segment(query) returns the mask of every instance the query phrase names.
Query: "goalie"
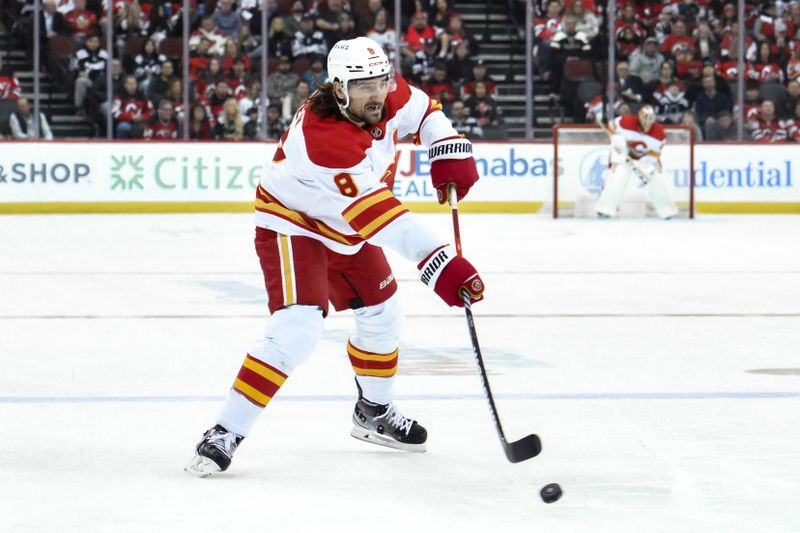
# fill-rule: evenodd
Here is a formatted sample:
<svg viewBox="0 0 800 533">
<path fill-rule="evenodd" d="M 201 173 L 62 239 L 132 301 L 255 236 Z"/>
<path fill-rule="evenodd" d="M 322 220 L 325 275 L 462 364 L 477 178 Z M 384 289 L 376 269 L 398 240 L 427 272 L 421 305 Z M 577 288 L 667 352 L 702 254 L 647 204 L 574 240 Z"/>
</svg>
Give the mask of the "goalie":
<svg viewBox="0 0 800 533">
<path fill-rule="evenodd" d="M 663 127 L 657 122 L 652 106 L 646 105 L 639 110 L 638 115 L 631 114 L 616 118 L 607 126 L 611 141 L 609 161 L 610 167 L 604 187 L 596 205 L 596 212 L 600 218 L 616 217 L 620 202 L 632 175 L 636 176 L 643 184 L 649 198 L 658 216 L 663 219 L 669 219 L 678 214 L 678 210 L 670 197 L 663 177 L 660 156 L 665 144 L 665 133 Z"/>
</svg>

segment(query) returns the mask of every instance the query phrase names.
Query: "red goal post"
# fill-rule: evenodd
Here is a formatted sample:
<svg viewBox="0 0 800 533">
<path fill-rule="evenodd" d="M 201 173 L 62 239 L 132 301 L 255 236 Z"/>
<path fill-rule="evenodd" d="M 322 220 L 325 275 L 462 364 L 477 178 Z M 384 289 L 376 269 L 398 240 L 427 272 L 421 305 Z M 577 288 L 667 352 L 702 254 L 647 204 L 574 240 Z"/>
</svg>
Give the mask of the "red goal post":
<svg viewBox="0 0 800 533">
<path fill-rule="evenodd" d="M 554 158 L 552 210 L 553 218 L 568 216 L 593 216 L 593 205 L 602 188 L 608 167 L 609 137 L 599 126 L 591 124 L 558 124 L 553 129 Z M 661 158 L 664 179 L 671 196 L 680 211 L 679 217 L 694 218 L 694 130 L 687 126 L 666 126 L 666 143 Z M 638 180 L 631 179 L 620 208 L 621 217 L 626 210 L 630 216 L 653 216 L 653 211 Z"/>
</svg>

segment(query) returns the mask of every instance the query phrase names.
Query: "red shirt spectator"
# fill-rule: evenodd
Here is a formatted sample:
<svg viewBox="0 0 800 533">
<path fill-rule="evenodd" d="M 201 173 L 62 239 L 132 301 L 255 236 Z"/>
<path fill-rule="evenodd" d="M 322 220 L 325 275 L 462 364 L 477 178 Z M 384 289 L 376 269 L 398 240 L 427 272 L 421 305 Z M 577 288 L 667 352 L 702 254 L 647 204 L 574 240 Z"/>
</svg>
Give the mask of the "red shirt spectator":
<svg viewBox="0 0 800 533">
<path fill-rule="evenodd" d="M 445 64 L 441 63 L 436 65 L 432 77 L 423 84 L 423 90 L 431 97 L 446 102 L 453 102 L 457 97 L 456 91 L 452 84 L 447 78 L 447 70 Z"/>
<path fill-rule="evenodd" d="M 173 140 L 178 138 L 179 134 L 179 125 L 175 117 L 172 102 L 163 98 L 159 103 L 157 115 L 153 116 L 148 122 L 143 135 L 144 138 L 150 140 L 154 139 L 159 140 Z"/>
<path fill-rule="evenodd" d="M 471 80 L 465 83 L 462 88 L 463 99 L 466 99 L 474 93 L 474 87 L 476 83 L 480 82 L 484 84 L 488 96 L 493 98 L 496 94 L 496 84 L 488 77 L 486 67 L 483 60 L 478 60 L 473 66 Z"/>
<path fill-rule="evenodd" d="M 68 13 L 65 17 L 73 33 L 73 36 L 85 36 L 94 32 L 97 22 L 96 14 L 86 9 L 86 0 L 74 0 L 74 9 Z"/>
<path fill-rule="evenodd" d="M 189 129 L 189 138 L 195 140 L 209 140 L 212 138 L 211 129 L 211 125 L 207 113 L 206 107 L 198 102 L 192 109 L 192 117 L 190 118 Z"/>
<path fill-rule="evenodd" d="M 661 51 L 665 54 L 674 56 L 677 50 L 683 46 L 695 51 L 695 44 L 694 40 L 691 36 L 687 35 L 686 26 L 684 22 L 680 20 L 676 20 L 672 25 L 672 33 L 666 36 L 661 46 Z"/>
<path fill-rule="evenodd" d="M 20 85 L 15 73 L 4 70 L 3 67 L 2 56 L 0 56 L 0 99 L 9 99 L 16 100 L 20 98 L 21 92 Z"/>
<path fill-rule="evenodd" d="M 715 65 L 715 70 L 716 74 L 722 78 L 727 81 L 732 81 L 738 79 L 738 61 L 732 61 L 719 59 Z"/>
<path fill-rule="evenodd" d="M 787 131 L 781 127 L 781 123 L 776 119 L 774 104 L 771 100 L 765 100 L 761 105 L 761 112 L 759 118 L 749 123 L 752 139 L 757 142 L 766 143 L 782 142 L 786 140 L 787 135 Z"/>
<path fill-rule="evenodd" d="M 547 11 L 544 17 L 539 17 L 534 20 L 534 36 L 539 42 L 543 42 L 552 39 L 554 35 L 558 32 L 561 21 L 561 7 L 559 1 L 551 1 L 547 6 Z"/>
<path fill-rule="evenodd" d="M 427 15 L 421 11 L 417 11 L 414 15 L 412 22 L 404 38 L 410 50 L 415 54 L 424 50 L 425 44 L 425 40 L 429 38 L 434 38 L 438 35 L 436 31 L 431 25 L 427 24 Z"/>
</svg>

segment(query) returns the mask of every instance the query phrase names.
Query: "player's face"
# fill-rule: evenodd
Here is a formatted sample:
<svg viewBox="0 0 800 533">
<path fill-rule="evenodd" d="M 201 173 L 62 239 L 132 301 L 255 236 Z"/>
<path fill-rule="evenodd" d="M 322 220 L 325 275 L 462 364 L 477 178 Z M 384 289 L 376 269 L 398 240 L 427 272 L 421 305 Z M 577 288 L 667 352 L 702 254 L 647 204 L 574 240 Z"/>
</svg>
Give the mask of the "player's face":
<svg viewBox="0 0 800 533">
<path fill-rule="evenodd" d="M 376 124 L 382 120 L 384 104 L 389 91 L 390 84 L 388 75 L 382 77 L 363 80 L 355 80 L 350 83 L 348 89 L 350 98 L 348 111 L 368 124 Z"/>
</svg>

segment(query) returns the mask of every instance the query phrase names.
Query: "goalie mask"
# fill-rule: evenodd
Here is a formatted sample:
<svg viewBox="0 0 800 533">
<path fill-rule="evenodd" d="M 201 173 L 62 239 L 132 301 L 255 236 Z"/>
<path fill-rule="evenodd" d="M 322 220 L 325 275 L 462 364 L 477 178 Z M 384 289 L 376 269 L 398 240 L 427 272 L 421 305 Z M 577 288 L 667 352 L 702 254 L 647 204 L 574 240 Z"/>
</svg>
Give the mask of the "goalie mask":
<svg viewBox="0 0 800 533">
<path fill-rule="evenodd" d="M 350 103 L 349 84 L 352 81 L 379 77 L 388 75 L 388 93 L 396 88 L 394 77 L 394 72 L 387 56 L 379 44 L 373 40 L 365 37 L 358 37 L 353 39 L 338 41 L 332 48 L 327 60 L 327 69 L 330 80 L 339 82 L 345 97 L 344 102 L 337 100 L 340 110 L 347 116 L 347 109 Z"/>
<path fill-rule="evenodd" d="M 649 105 L 645 105 L 639 110 L 638 115 L 638 121 L 639 125 L 643 132 L 647 133 L 651 129 L 653 125 L 656 121 L 656 117 L 653 108 Z"/>
</svg>

